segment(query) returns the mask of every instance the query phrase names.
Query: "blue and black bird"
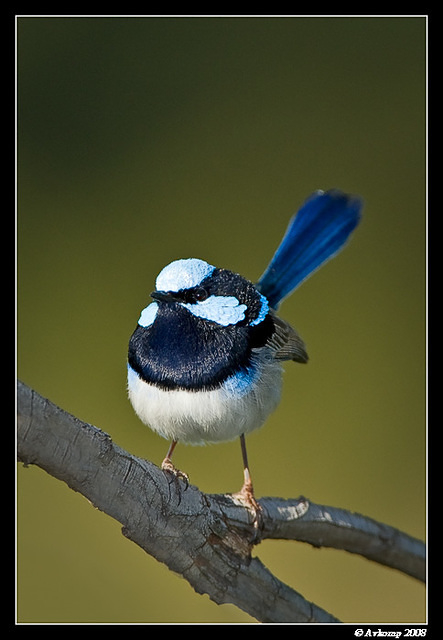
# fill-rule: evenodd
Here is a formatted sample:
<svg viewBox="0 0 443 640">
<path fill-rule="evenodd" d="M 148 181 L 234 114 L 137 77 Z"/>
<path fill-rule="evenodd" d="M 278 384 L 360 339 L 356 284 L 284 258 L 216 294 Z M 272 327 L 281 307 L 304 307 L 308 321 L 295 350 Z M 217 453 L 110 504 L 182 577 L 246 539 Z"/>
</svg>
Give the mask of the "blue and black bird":
<svg viewBox="0 0 443 640">
<path fill-rule="evenodd" d="M 142 311 L 136 328 L 130 339 L 128 357 L 128 384 L 129 398 L 138 417 L 152 429 L 171 443 L 161 468 L 177 477 L 188 478 L 171 463 L 171 455 L 177 443 L 205 444 L 240 438 L 244 465 L 244 484 L 238 496 L 257 513 L 259 507 L 255 500 L 246 454 L 245 435 L 261 426 L 279 403 L 282 383 L 282 362 L 289 360 L 306 364 L 308 357 L 304 342 L 293 327 L 275 313 L 281 301 L 314 271 L 341 249 L 360 220 L 361 200 L 337 190 L 315 192 L 292 218 L 285 234 L 268 267 L 256 284 L 229 270 L 215 267 L 197 258 L 175 260 L 162 269 L 156 280 L 151 302 Z"/>
</svg>

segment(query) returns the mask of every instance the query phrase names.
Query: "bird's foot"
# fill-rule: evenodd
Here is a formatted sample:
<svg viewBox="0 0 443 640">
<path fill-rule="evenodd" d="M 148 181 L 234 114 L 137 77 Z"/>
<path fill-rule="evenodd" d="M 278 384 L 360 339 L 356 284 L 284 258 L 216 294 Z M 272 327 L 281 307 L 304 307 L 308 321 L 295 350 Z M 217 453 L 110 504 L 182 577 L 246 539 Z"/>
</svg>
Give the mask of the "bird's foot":
<svg viewBox="0 0 443 640">
<path fill-rule="evenodd" d="M 162 470 L 168 474 L 170 474 L 173 476 L 173 480 L 178 488 L 178 481 L 183 480 L 185 484 L 185 490 L 187 489 L 189 482 L 189 478 L 187 474 L 181 471 L 175 467 L 169 457 L 166 457 L 163 461 L 161 465 Z"/>
<path fill-rule="evenodd" d="M 263 522 L 263 510 L 261 506 L 255 498 L 252 485 L 250 482 L 245 482 L 240 491 L 232 494 L 232 497 L 246 507 L 253 516 L 253 525 L 255 530 L 257 531 L 262 528 Z"/>
</svg>

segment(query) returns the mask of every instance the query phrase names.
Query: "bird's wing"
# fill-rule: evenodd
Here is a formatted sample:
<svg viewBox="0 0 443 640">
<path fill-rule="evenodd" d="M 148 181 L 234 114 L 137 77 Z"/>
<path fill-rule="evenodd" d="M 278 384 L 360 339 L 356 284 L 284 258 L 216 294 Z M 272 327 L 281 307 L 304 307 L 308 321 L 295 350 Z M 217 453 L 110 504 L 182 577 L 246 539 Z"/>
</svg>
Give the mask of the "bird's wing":
<svg viewBox="0 0 443 640">
<path fill-rule="evenodd" d="M 304 342 L 295 329 L 289 323 L 272 313 L 275 328 L 275 332 L 269 340 L 267 344 L 273 351 L 274 357 L 279 360 L 291 360 L 305 364 L 308 360 L 308 356 Z"/>
</svg>

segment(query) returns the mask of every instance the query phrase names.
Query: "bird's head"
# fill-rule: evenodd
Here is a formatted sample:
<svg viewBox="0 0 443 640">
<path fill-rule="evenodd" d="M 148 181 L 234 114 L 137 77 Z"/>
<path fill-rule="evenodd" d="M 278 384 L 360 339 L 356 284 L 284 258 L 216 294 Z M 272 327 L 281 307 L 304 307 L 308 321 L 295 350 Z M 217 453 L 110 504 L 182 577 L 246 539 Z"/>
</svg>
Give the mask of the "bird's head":
<svg viewBox="0 0 443 640">
<path fill-rule="evenodd" d="M 226 327 L 234 325 L 249 326 L 259 325 L 266 317 L 269 311 L 269 305 L 267 300 L 250 281 L 231 271 L 217 268 L 200 259 L 191 258 L 173 261 L 160 272 L 156 280 L 156 289 L 150 294 L 154 301 L 143 310 L 139 320 L 139 326 L 148 327 L 153 323 L 158 312 L 162 305 L 178 305 L 194 316 L 221 327 Z"/>
</svg>

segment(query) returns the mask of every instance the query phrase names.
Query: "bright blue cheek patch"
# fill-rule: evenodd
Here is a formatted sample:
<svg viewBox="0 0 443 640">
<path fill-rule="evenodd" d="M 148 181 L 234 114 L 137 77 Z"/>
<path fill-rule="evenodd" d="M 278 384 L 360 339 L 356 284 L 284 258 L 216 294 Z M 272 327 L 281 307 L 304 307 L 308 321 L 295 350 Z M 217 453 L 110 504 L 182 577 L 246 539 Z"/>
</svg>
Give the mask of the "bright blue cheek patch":
<svg viewBox="0 0 443 640">
<path fill-rule="evenodd" d="M 147 328 L 154 322 L 158 309 L 158 305 L 155 301 L 146 307 L 141 313 L 138 323 L 141 327 Z"/>
<path fill-rule="evenodd" d="M 192 314 L 203 319 L 211 321 L 223 326 L 234 325 L 241 321 L 245 318 L 246 305 L 242 304 L 233 296 L 216 296 L 212 295 L 204 301 L 196 303 L 182 303 L 182 306 L 189 310 Z"/>
</svg>

